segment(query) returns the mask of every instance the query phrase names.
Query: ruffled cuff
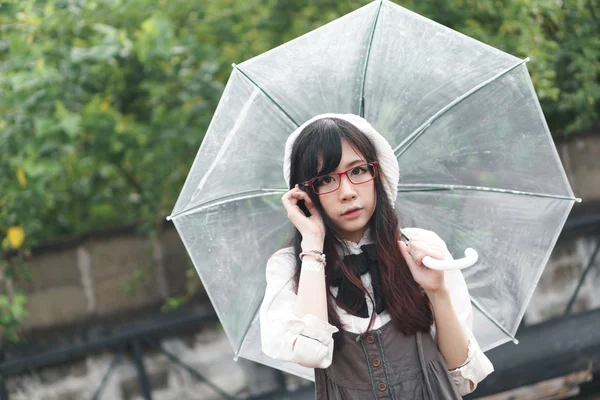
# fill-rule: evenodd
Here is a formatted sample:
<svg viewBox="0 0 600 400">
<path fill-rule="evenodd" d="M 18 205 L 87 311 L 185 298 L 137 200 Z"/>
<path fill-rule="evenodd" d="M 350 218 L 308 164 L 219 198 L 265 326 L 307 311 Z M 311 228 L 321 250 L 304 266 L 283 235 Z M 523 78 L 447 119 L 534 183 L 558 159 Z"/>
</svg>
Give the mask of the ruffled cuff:
<svg viewBox="0 0 600 400">
<path fill-rule="evenodd" d="M 284 320 L 271 321 L 268 326 L 261 326 L 261 333 L 262 351 L 270 357 L 278 360 L 295 362 L 301 365 L 321 368 L 325 368 L 331 363 L 333 346 L 332 334 L 338 331 L 338 328 L 326 322 L 322 321 L 314 315 L 308 314 L 301 319 L 296 317 Z"/>
<path fill-rule="evenodd" d="M 450 370 L 449 372 L 454 384 L 458 389 L 461 396 L 468 394 L 475 390 L 477 386 L 477 384 L 487 377 L 494 369 L 492 364 L 482 351 L 472 334 L 470 333 L 467 359 L 460 367 Z"/>
<path fill-rule="evenodd" d="M 303 328 L 296 338 L 291 361 L 301 365 L 316 368 L 327 368 L 331 363 L 332 359 L 333 341 L 332 337 L 333 333 L 337 332 L 338 328 L 323 321 L 311 314 L 307 314 L 301 320 L 304 324 Z"/>
<path fill-rule="evenodd" d="M 332 335 L 340 330 L 338 328 L 326 322 L 311 314 L 306 314 L 301 320 L 304 324 L 303 329 L 299 333 L 300 335 L 308 337 L 317 340 L 327 346 L 332 340 Z"/>
</svg>

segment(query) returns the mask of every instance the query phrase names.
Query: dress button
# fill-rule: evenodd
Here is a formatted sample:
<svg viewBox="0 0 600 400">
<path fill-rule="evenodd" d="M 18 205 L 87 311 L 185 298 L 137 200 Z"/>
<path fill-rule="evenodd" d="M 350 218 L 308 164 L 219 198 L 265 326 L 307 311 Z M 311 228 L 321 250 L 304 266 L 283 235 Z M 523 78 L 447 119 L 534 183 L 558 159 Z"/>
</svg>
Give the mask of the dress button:
<svg viewBox="0 0 600 400">
<path fill-rule="evenodd" d="M 379 367 L 381 363 L 380 359 L 378 358 L 374 358 L 372 361 L 372 365 L 375 367 Z"/>
<path fill-rule="evenodd" d="M 377 387 L 379 391 L 385 391 L 387 389 L 387 385 L 383 382 L 379 382 L 381 383 L 378 383 Z"/>
<path fill-rule="evenodd" d="M 368 335 L 365 340 L 369 344 L 373 344 L 374 342 L 374 337 L 372 335 Z"/>
</svg>

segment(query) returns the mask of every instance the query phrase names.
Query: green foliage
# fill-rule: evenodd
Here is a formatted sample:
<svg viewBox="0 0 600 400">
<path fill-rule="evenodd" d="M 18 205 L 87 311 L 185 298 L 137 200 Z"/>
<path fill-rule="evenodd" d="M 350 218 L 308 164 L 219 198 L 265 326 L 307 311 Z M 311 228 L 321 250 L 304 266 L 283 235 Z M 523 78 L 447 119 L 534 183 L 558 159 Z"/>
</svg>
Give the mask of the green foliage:
<svg viewBox="0 0 600 400">
<path fill-rule="evenodd" d="M 600 117 L 600 0 L 577 0 L 559 1 L 537 0 L 430 0 L 424 1 L 406 0 L 404 5 L 417 12 L 465 34 L 521 58 L 530 57 L 528 68 L 551 131 L 555 134 L 568 134 L 589 129 Z"/>
<path fill-rule="evenodd" d="M 173 204 L 201 141 L 223 87 L 223 82 L 215 77 L 218 70 L 216 47 L 201 40 L 206 26 L 201 21 L 205 16 L 195 3 L 184 1 L 155 2 L 145 1 L 49 1 L 17 0 L 2 5 L 0 12 L 0 144 L 2 151 L 0 162 L 0 238 L 8 237 L 9 228 L 20 228 L 24 233 L 24 241 L 3 240 L 3 250 L 22 253 L 41 242 L 64 235 L 76 234 L 116 224 L 137 223 L 148 232 L 161 225 Z"/>
<path fill-rule="evenodd" d="M 49 239 L 81 233 L 115 224 L 136 223 L 152 240 L 169 213 L 188 172 L 234 62 L 239 63 L 369 3 L 365 0 L 326 1 L 266 0 L 208 0 L 201 2 L 176 0 L 7 0 L 0 4 L 0 240 L 7 261 L 0 267 L 6 282 L 0 286 L 0 325 L 12 330 L 24 315 L 25 298 L 17 288 L 8 290 L 10 277 L 23 277 L 27 271 L 22 265 L 30 248 Z M 600 31 L 598 0 L 402 0 L 401 5 L 466 34 L 520 57 L 532 57 L 528 67 L 552 131 L 569 133 L 586 129 L 599 119 Z M 169 300 L 164 308 L 175 308 L 189 296 Z M 135 282 L 144 278 L 144 271 L 135 274 L 128 288 L 134 290 Z M 190 280 L 197 282 L 192 270 Z"/>
</svg>

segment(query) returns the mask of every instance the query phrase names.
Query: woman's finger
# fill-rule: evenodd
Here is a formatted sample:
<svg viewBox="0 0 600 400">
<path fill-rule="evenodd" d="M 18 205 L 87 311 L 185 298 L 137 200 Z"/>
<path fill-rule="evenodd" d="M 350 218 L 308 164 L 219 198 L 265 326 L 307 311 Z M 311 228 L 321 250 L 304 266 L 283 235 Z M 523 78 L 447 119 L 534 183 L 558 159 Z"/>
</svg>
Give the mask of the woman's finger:
<svg viewBox="0 0 600 400">
<path fill-rule="evenodd" d="M 411 240 L 409 243 L 408 250 L 412 255 L 415 260 L 421 260 L 425 255 L 429 255 L 433 258 L 444 257 L 444 248 L 436 243 L 432 243 L 429 241 Z"/>
<path fill-rule="evenodd" d="M 315 205 L 313 201 L 310 197 L 309 194 L 302 190 L 298 188 L 296 188 L 291 190 L 291 195 L 298 200 L 302 200 L 304 201 L 306 206 L 309 210 L 310 211 L 311 209 L 315 209 Z"/>
<path fill-rule="evenodd" d="M 298 205 L 298 200 L 305 200 L 305 204 L 307 198 L 310 202 L 310 199 L 307 194 L 303 192 L 296 186 L 296 187 L 287 192 L 282 196 L 281 200 L 284 206 L 287 211 L 289 218 L 295 220 L 300 217 L 306 217 Z"/>
<path fill-rule="evenodd" d="M 282 196 L 281 200 L 284 207 L 289 212 L 291 209 L 296 208 L 297 203 L 297 199 L 295 197 L 294 198 L 290 192 L 287 192 L 286 194 Z"/>
<path fill-rule="evenodd" d="M 288 206 L 292 204 L 292 200 L 290 192 L 288 192 L 282 196 L 281 200 L 284 206 L 287 209 Z"/>
<path fill-rule="evenodd" d="M 419 263 L 422 263 L 422 261 L 425 256 L 429 256 L 435 259 L 443 259 L 443 255 L 442 251 L 436 248 L 427 246 L 422 246 L 424 247 L 414 248 L 411 250 L 411 254 L 413 257 L 413 259 Z"/>
</svg>

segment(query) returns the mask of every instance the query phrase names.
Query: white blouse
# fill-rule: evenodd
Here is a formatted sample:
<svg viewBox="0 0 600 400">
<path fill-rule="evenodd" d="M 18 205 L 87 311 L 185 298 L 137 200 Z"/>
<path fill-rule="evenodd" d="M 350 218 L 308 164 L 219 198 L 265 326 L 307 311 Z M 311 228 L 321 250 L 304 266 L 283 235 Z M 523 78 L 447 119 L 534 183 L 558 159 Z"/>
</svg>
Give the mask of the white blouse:
<svg viewBox="0 0 600 400">
<path fill-rule="evenodd" d="M 262 351 L 269 357 L 280 360 L 293 362 L 303 365 L 316 365 L 320 368 L 326 368 L 331 364 L 333 355 L 333 345 L 332 334 L 338 331 L 336 327 L 310 314 L 300 319 L 294 314 L 296 299 L 293 283 L 293 278 L 295 271 L 295 258 L 292 246 L 278 251 L 267 261 L 266 274 L 267 286 L 260 313 Z M 473 312 L 466 283 L 460 270 L 445 271 L 445 279 L 453 306 L 469 337 L 468 355 L 461 367 L 448 371 L 460 394 L 464 395 L 471 392 L 470 381 L 474 387 L 495 369 L 478 345 L 472 333 Z M 371 318 L 362 318 L 348 313 L 337 306 L 338 312 L 345 330 L 354 333 L 365 333 Z M 441 243 L 446 250 L 446 258 L 452 259 L 444 241 L 434 232 L 418 228 L 403 228 L 402 232 L 409 238 L 416 238 Z M 345 241 L 351 255 L 361 253 L 360 246 L 372 243 L 369 229 L 358 243 Z M 377 329 L 392 319 L 386 310 L 376 316 L 372 329 Z M 360 277 L 366 289 L 372 294 L 370 273 L 366 273 Z M 373 311 L 373 305 L 370 298 L 366 296 L 369 316 Z M 431 328 L 431 335 L 436 338 L 435 321 Z M 337 297 L 338 288 L 330 287 L 331 292 Z"/>
</svg>

